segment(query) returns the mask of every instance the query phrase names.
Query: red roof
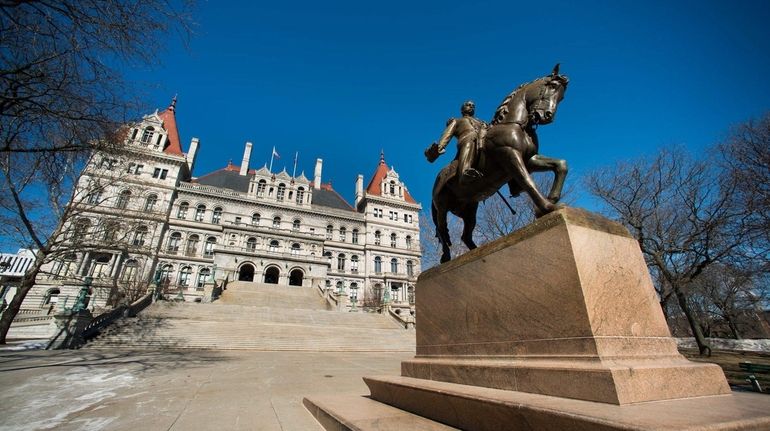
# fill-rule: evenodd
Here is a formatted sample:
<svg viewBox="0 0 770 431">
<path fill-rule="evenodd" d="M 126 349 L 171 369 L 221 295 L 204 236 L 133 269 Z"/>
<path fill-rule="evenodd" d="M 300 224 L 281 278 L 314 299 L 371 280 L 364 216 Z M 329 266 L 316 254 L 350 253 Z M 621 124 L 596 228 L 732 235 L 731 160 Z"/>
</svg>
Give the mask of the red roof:
<svg viewBox="0 0 770 431">
<path fill-rule="evenodd" d="M 184 155 L 181 148 L 178 130 L 176 123 L 175 115 L 176 95 L 167 109 L 158 114 L 160 119 L 163 121 L 163 126 L 166 130 L 168 134 L 167 144 L 163 151 L 168 154 L 180 155 Z"/>
<path fill-rule="evenodd" d="M 373 195 L 380 196 L 382 195 L 381 191 L 382 189 L 381 185 L 387 174 L 390 170 L 385 161 L 384 152 L 381 152 L 380 160 L 376 170 L 366 190 L 367 193 Z M 409 193 L 404 186 L 404 197 L 406 202 L 412 203 L 416 203 L 416 202 Z"/>
</svg>

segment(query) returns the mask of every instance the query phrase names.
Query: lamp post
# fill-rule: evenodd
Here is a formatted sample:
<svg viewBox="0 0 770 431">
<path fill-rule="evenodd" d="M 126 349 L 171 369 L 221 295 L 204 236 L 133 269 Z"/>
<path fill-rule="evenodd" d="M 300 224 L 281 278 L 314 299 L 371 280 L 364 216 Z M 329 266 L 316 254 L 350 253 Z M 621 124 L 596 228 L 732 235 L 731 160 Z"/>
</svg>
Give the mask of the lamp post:
<svg viewBox="0 0 770 431">
<path fill-rule="evenodd" d="M 74 305 L 71 311 L 76 313 L 86 309 L 87 304 L 87 300 L 89 296 L 89 293 L 93 278 L 88 276 L 83 279 L 83 285 L 80 290 L 78 296 Z"/>
</svg>

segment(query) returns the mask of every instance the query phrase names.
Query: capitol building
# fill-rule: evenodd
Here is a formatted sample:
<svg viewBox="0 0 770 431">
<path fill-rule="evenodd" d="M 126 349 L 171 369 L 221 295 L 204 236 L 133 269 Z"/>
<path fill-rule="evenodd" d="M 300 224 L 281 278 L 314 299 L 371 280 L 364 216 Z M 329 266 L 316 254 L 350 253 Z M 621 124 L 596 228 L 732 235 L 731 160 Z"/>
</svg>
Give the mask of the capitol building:
<svg viewBox="0 0 770 431">
<path fill-rule="evenodd" d="M 194 137 L 184 152 L 175 120 L 176 100 L 165 110 L 151 114 L 124 129 L 125 148 L 117 155 L 94 154 L 84 171 L 71 204 L 80 211 L 67 221 L 65 244 L 77 244 L 45 266 L 22 308 L 43 308 L 67 298 L 72 301 L 87 280 L 91 289 L 90 308 L 114 305 L 133 285 L 142 290 L 157 283 L 170 294 L 188 300 L 207 300 L 212 288 L 234 282 L 278 284 L 290 288 L 315 288 L 344 297 L 347 307 L 364 306 L 366 302 L 385 301 L 408 308 L 414 301 L 414 286 L 421 267 L 419 224 L 420 203 L 416 202 L 395 170 L 387 165 L 384 155 L 372 162 L 373 174 L 367 180 L 360 174 L 355 181 L 355 202 L 349 203 L 328 183 L 323 182 L 323 161 L 317 158 L 312 178 L 250 166 L 253 143 L 246 142 L 240 165 L 229 163 L 215 171 L 193 177 L 197 155 L 202 144 Z"/>
</svg>

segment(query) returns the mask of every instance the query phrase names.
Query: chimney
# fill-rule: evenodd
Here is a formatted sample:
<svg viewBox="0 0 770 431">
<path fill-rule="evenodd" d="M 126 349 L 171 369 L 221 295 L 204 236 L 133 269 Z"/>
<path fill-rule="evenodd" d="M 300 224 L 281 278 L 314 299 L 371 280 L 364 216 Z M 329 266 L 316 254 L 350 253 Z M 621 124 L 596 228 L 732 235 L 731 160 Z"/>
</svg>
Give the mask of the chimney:
<svg viewBox="0 0 770 431">
<path fill-rule="evenodd" d="M 316 189 L 320 189 L 321 187 L 321 182 L 322 168 L 323 160 L 319 158 L 316 161 L 316 163 L 314 175 L 314 188 Z"/>
<path fill-rule="evenodd" d="M 194 136 L 191 140 L 190 146 L 187 155 L 187 161 L 189 170 L 191 174 L 192 174 L 197 155 L 199 144 L 199 139 Z"/>
<path fill-rule="evenodd" d="M 240 175 L 245 176 L 248 174 L 248 170 L 250 157 L 252 146 L 252 142 L 246 142 L 245 147 L 243 158 L 240 169 Z"/>
<path fill-rule="evenodd" d="M 359 174 L 356 181 L 355 188 L 355 205 L 353 205 L 357 208 L 359 203 L 363 198 L 363 175 Z"/>
</svg>

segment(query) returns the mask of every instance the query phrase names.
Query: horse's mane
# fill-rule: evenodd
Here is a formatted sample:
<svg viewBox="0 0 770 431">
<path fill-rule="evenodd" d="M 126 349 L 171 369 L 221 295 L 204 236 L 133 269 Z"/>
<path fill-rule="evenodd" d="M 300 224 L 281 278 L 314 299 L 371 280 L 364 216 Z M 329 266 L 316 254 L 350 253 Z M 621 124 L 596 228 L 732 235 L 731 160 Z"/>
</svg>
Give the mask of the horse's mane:
<svg viewBox="0 0 770 431">
<path fill-rule="evenodd" d="M 539 81 L 543 81 L 547 78 L 549 78 L 549 76 L 539 78 L 527 83 L 523 83 L 507 96 L 505 98 L 501 103 L 496 110 L 490 125 L 493 125 L 501 123 L 508 113 L 508 105 L 513 98 L 519 91 L 528 86 L 534 84 Z"/>
</svg>

